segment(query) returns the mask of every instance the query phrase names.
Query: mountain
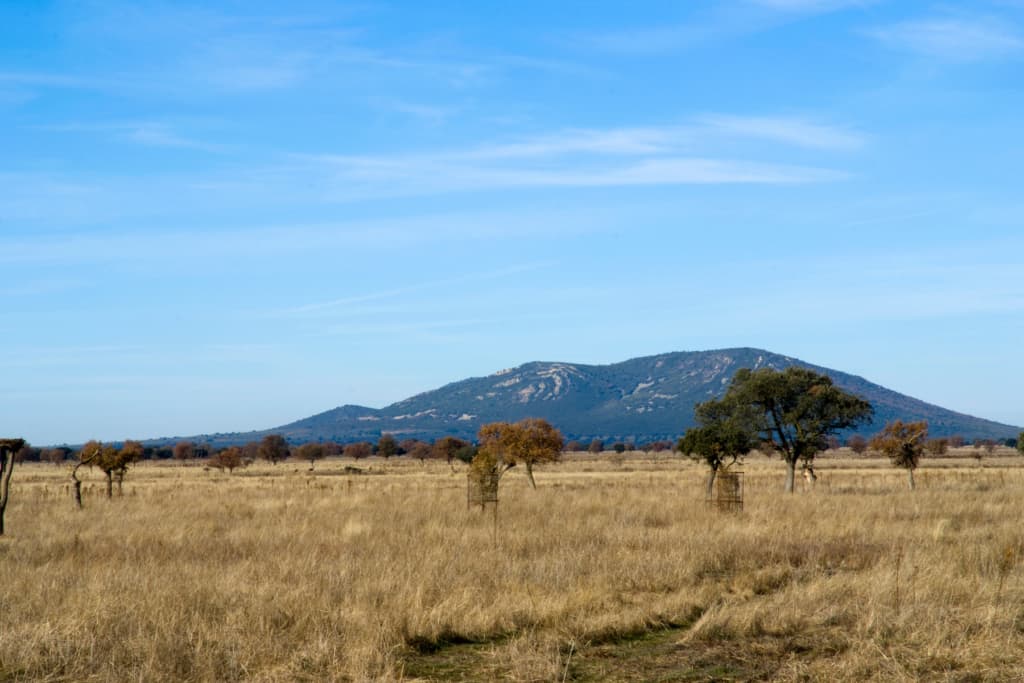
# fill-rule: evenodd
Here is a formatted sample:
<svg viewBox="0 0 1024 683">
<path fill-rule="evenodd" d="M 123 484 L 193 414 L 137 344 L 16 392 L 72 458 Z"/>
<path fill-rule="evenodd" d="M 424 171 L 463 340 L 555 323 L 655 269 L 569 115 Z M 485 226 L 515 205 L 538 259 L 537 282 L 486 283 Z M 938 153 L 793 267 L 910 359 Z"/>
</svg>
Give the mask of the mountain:
<svg viewBox="0 0 1024 683">
<path fill-rule="evenodd" d="M 932 436 L 959 434 L 969 439 L 1015 437 L 1021 429 L 952 411 L 898 393 L 856 376 L 759 349 L 738 348 L 695 352 L 680 352 L 637 358 L 609 365 L 587 365 L 558 362 L 533 362 L 486 376 L 461 380 L 378 409 L 348 404 L 274 429 L 257 432 L 208 435 L 191 438 L 219 445 L 252 441 L 270 433 L 281 433 L 291 442 L 376 440 L 383 433 L 392 433 L 397 439 L 415 438 L 432 440 L 447 435 L 473 439 L 480 426 L 492 421 L 513 421 L 528 417 L 545 417 L 569 439 L 633 440 L 640 443 L 658 439 L 675 439 L 693 424 L 694 404 L 723 395 L 736 369 L 799 366 L 829 375 L 836 385 L 871 402 L 875 409 L 874 422 L 857 430 L 866 435 L 878 431 L 889 419 L 928 420 Z"/>
</svg>

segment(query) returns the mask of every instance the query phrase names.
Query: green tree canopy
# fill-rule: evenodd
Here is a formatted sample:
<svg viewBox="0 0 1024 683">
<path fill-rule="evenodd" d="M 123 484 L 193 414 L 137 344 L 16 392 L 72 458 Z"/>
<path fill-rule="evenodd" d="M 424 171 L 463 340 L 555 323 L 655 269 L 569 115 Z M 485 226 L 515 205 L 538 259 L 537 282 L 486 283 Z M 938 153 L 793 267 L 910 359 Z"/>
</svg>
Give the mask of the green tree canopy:
<svg viewBox="0 0 1024 683">
<path fill-rule="evenodd" d="M 868 402 L 836 387 L 829 377 L 805 368 L 789 367 L 782 371 L 766 368 L 754 370 L 743 368 L 737 371 L 721 403 L 721 410 L 741 421 L 751 418 L 753 435 L 771 449 L 780 453 L 787 465 L 785 492 L 793 492 L 796 462 L 811 463 L 816 454 L 828 448 L 828 437 L 842 430 L 852 428 L 870 419 L 874 411 Z"/>
<path fill-rule="evenodd" d="M 758 445 L 757 432 L 757 416 L 749 406 L 737 405 L 723 400 L 709 400 L 696 406 L 695 415 L 698 425 L 688 430 L 678 442 L 677 450 L 696 460 L 703 460 L 709 467 L 706 494 L 710 496 L 713 489 L 715 478 L 720 468 L 734 463 Z"/>
</svg>

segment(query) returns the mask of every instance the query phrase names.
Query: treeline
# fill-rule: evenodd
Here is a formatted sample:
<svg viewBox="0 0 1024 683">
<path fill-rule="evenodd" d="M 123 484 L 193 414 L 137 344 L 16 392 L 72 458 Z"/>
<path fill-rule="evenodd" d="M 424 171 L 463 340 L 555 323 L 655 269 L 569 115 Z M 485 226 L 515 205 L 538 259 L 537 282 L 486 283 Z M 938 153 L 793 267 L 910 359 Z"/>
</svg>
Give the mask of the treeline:
<svg viewBox="0 0 1024 683">
<path fill-rule="evenodd" d="M 1002 446 L 1018 450 L 1024 440 L 1024 431 L 1019 438 L 993 439 L 977 439 L 970 441 L 959 435 L 928 439 L 924 444 L 924 450 L 930 455 L 934 457 L 946 455 L 949 449 L 970 446 L 975 450 L 975 458 L 982 452 L 991 455 L 997 447 Z M 871 441 L 860 434 L 854 434 L 847 438 L 845 444 L 850 450 L 859 455 L 867 453 L 871 447 Z M 839 448 L 839 440 L 834 438 L 830 443 L 830 448 Z M 1020 451 L 1024 454 L 1024 448 Z"/>
<path fill-rule="evenodd" d="M 275 463 L 290 457 L 301 460 L 314 462 L 322 458 L 342 456 L 358 460 L 372 456 L 380 456 L 385 458 L 405 456 L 421 460 L 431 459 L 470 462 L 476 453 L 477 443 L 448 436 L 432 441 L 412 439 L 398 440 L 391 434 L 383 434 L 376 442 L 362 441 L 341 444 L 332 441 L 291 444 L 281 435 L 270 435 L 259 441 L 250 442 L 242 445 L 217 448 L 207 444 L 184 440 L 173 445 L 145 446 L 132 440 L 133 451 L 139 451 L 138 460 L 209 460 L 211 465 L 218 466 L 219 461 L 236 462 L 233 468 L 260 460 Z M 673 441 L 658 440 L 640 444 L 630 441 L 616 441 L 608 443 L 601 439 L 594 439 L 588 442 L 573 440 L 565 443 L 564 452 L 580 452 L 601 453 L 606 451 L 659 453 L 673 450 Z M 41 448 L 26 444 L 15 455 L 15 462 L 46 462 L 61 464 L 67 461 L 77 461 L 80 449 L 64 446 Z"/>
<path fill-rule="evenodd" d="M 386 458 L 406 456 L 420 460 L 442 459 L 450 463 L 454 461 L 470 462 L 478 450 L 476 443 L 449 436 L 431 442 L 417 439 L 396 440 L 392 434 L 383 434 L 376 442 L 362 441 L 342 444 L 330 441 L 290 444 L 280 435 L 270 435 L 261 440 L 235 446 L 216 448 L 208 444 L 184 441 L 171 445 L 145 446 L 136 441 L 130 441 L 134 460 L 177 460 L 182 461 L 207 460 L 208 465 L 232 470 L 260 460 L 276 463 L 291 457 L 312 463 L 324 458 L 341 456 L 357 460 L 376 455 Z M 992 454 L 1000 445 L 1018 450 L 1024 443 L 1024 433 L 1017 438 L 967 440 L 962 435 L 930 439 L 925 445 L 926 452 L 933 457 L 945 456 L 949 450 L 969 446 L 974 449 L 974 457 Z M 675 451 L 677 443 L 667 440 L 656 440 L 640 444 L 630 441 L 615 441 L 607 444 L 602 438 L 588 441 L 570 440 L 564 444 L 564 452 L 588 452 L 594 454 L 610 451 L 621 454 L 627 452 L 661 453 Z M 26 444 L 14 454 L 14 462 L 47 462 L 59 465 L 67 461 L 79 461 L 79 451 L 69 446 L 42 448 Z M 835 450 L 845 446 L 858 455 L 868 454 L 871 449 L 869 439 L 860 434 L 853 434 L 842 441 L 834 435 L 828 439 L 828 448 Z"/>
</svg>

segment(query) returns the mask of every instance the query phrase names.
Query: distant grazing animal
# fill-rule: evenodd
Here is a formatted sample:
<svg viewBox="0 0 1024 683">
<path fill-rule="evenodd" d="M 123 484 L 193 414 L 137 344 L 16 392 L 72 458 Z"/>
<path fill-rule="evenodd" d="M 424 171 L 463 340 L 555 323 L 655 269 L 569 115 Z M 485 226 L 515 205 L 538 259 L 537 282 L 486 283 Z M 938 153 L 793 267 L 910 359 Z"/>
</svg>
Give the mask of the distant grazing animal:
<svg viewBox="0 0 1024 683">
<path fill-rule="evenodd" d="M 802 474 L 806 485 L 813 488 L 817 478 L 812 466 L 808 464 L 809 465 L 804 465 Z"/>
</svg>

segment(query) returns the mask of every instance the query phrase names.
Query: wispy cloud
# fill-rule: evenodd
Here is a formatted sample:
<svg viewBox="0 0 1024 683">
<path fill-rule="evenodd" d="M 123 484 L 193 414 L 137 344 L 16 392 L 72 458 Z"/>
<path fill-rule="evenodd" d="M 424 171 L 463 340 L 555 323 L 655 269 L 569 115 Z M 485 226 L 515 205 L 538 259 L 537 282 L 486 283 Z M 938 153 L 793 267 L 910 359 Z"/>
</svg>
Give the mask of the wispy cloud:
<svg viewBox="0 0 1024 683">
<path fill-rule="evenodd" d="M 90 89 L 102 86 L 108 82 L 102 80 L 56 73 L 33 71 L 1 71 L 0 76 L 0 83 L 34 86 L 46 86 Z"/>
<path fill-rule="evenodd" d="M 852 149 L 863 144 L 863 136 L 851 130 L 793 118 L 710 116 L 679 126 L 596 129 L 571 129 L 504 143 L 492 143 L 468 148 L 407 155 L 317 155 L 301 157 L 306 162 L 321 164 L 332 195 L 340 199 L 366 197 L 397 196 L 500 189 L 562 187 L 622 187 L 652 185 L 719 184 L 788 184 L 821 182 L 845 178 L 844 172 L 829 168 L 718 157 L 697 151 L 711 133 L 720 138 L 756 138 L 776 143 L 822 149 Z"/>
<path fill-rule="evenodd" d="M 39 171 L 0 174 L 0 213 L 8 220 L 38 226 L 159 217 L 165 222 L 210 206 L 234 210 L 280 209 L 397 197 L 548 188 L 600 188 L 713 184 L 794 184 L 836 181 L 848 176 L 826 152 L 854 150 L 866 138 L 854 130 L 805 118 L 707 115 L 677 125 L 616 127 L 601 129 L 568 129 L 465 146 L 403 154 L 266 154 L 265 158 L 182 173 L 153 174 L 144 177 Z M 231 148 L 208 144 L 165 122 L 70 123 L 48 126 L 52 131 L 94 133 L 137 144 L 230 153 Z M 821 160 L 793 162 L 792 147 L 809 148 L 821 154 Z M 766 143 L 747 148 L 743 143 L 752 140 Z"/>
<path fill-rule="evenodd" d="M 738 38 L 771 30 L 821 14 L 871 4 L 877 0 L 747 0 L 746 2 L 714 3 L 706 11 L 696 11 L 683 23 L 627 27 L 615 30 L 592 32 L 576 36 L 574 42 L 579 45 L 613 53 L 644 56 L 675 52 L 697 47 L 718 41 Z"/>
<path fill-rule="evenodd" d="M 301 315 L 348 307 L 357 304 L 399 297 L 454 285 L 462 285 L 468 282 L 501 279 L 557 265 L 553 260 L 540 262 L 520 264 L 499 269 L 469 274 L 461 276 L 417 283 L 409 286 L 381 290 L 324 301 L 311 303 L 275 312 L 279 314 L 292 315 Z"/>
<path fill-rule="evenodd" d="M 97 265 L 133 263 L 164 263 L 176 259 L 189 259 L 199 252 L 207 257 L 234 260 L 244 257 L 265 257 L 269 255 L 324 253 L 331 250 L 394 250 L 432 245 L 484 241 L 521 240 L 525 238 L 594 234 L 613 229 L 621 219 L 597 208 L 557 211 L 523 209 L 519 211 L 446 213 L 427 214 L 405 219 L 356 220 L 317 224 L 291 224 L 229 228 L 203 227 L 156 229 L 133 227 L 116 231 L 74 230 L 60 229 L 56 231 L 35 230 L 17 234 L 0 231 L 0 265 L 58 264 L 85 263 Z"/>
<path fill-rule="evenodd" d="M 149 146 L 166 147 L 177 147 L 208 151 L 222 151 L 226 148 L 222 145 L 205 142 L 182 135 L 175 127 L 167 123 L 156 121 L 135 121 L 137 122 L 77 123 L 55 124 L 35 126 L 37 129 L 65 133 L 99 133 L 120 140 Z"/>
<path fill-rule="evenodd" d="M 867 34 L 890 48 L 916 53 L 932 58 L 955 62 L 970 62 L 1018 56 L 1024 52 L 1024 38 L 1016 27 L 999 19 L 988 17 L 948 17 L 910 21 L 868 29 Z"/>
<path fill-rule="evenodd" d="M 373 97 L 368 99 L 372 105 L 384 111 L 409 116 L 431 124 L 440 124 L 452 117 L 456 112 L 455 107 L 426 104 L 393 97 Z"/>
<path fill-rule="evenodd" d="M 865 139 L 864 135 L 851 129 L 809 121 L 804 119 L 784 117 L 762 117 L 719 115 L 711 115 L 701 119 L 706 125 L 723 133 L 771 140 L 805 147 L 825 149 L 855 149 L 863 146 Z"/>
<path fill-rule="evenodd" d="M 586 188 L 720 184 L 799 184 L 833 181 L 848 177 L 843 172 L 826 168 L 736 160 L 693 157 L 665 157 L 616 163 L 607 161 L 546 167 L 510 167 L 411 157 L 379 159 L 370 158 L 324 157 L 321 161 L 328 186 L 327 195 L 336 201 L 491 190 L 507 190 L 537 188 Z"/>
<path fill-rule="evenodd" d="M 804 13 L 815 13 L 835 11 L 852 7 L 869 5 L 878 0 L 750 0 L 754 5 L 783 12 Z"/>
</svg>

